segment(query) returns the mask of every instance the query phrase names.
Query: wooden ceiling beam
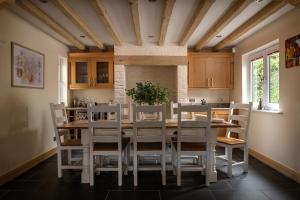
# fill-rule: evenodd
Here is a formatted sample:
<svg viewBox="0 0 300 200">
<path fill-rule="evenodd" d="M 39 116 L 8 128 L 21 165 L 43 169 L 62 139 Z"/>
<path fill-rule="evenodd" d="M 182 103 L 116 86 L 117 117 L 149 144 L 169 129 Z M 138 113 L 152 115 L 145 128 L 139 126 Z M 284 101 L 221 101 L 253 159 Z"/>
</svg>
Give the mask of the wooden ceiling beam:
<svg viewBox="0 0 300 200">
<path fill-rule="evenodd" d="M 11 4 L 15 3 L 15 0 L 0 0 L 0 9 L 4 8 L 5 7 L 10 5 Z"/>
<path fill-rule="evenodd" d="M 78 39 L 60 25 L 57 23 L 50 17 L 45 13 L 38 7 L 33 3 L 31 1 L 25 0 L 27 1 L 17 1 L 17 5 L 24 9 L 25 10 L 29 13 L 36 17 L 40 20 L 47 25 L 57 33 L 63 37 L 71 43 L 76 47 L 81 50 L 85 50 L 85 45 L 81 43 Z"/>
<path fill-rule="evenodd" d="M 287 2 L 285 1 L 271 1 L 271 2 L 259 11 L 259 12 L 249 19 L 239 27 L 223 40 L 214 47 L 216 49 L 221 49 L 229 45 L 248 31 L 273 14 L 281 8 L 287 4 Z"/>
<path fill-rule="evenodd" d="M 164 7 L 162 21 L 160 29 L 160 33 L 159 44 L 161 46 L 163 46 L 165 42 L 165 39 L 168 27 L 172 13 L 176 0 L 165 0 L 164 3 Z"/>
<path fill-rule="evenodd" d="M 186 29 L 183 33 L 179 42 L 179 45 L 183 46 L 187 44 L 187 42 L 190 37 L 194 32 L 198 26 L 201 22 L 205 15 L 209 9 L 213 4 L 216 1 L 214 0 L 201 0 L 193 16 Z"/>
<path fill-rule="evenodd" d="M 142 41 L 140 25 L 139 12 L 139 7 L 138 9 L 139 1 L 140 0 L 129 0 L 130 5 L 131 9 L 132 17 L 134 25 L 135 33 L 137 41 L 137 45 L 141 46 L 142 45 Z"/>
<path fill-rule="evenodd" d="M 103 4 L 102 0 L 91 0 L 91 2 L 97 13 L 99 17 L 100 17 L 104 24 L 106 28 L 109 32 L 113 39 L 116 45 L 122 45 L 122 41 L 121 38 L 114 25 L 105 8 Z"/>
<path fill-rule="evenodd" d="M 254 1 L 252 0 L 246 0 L 240 1 L 242 0 L 235 0 L 230 6 L 230 7 L 210 29 L 206 33 L 203 37 L 199 39 L 196 46 L 196 50 L 200 50 L 204 47 L 227 25 L 238 15 L 251 3 Z"/>
<path fill-rule="evenodd" d="M 79 15 L 76 14 L 76 11 L 71 8 L 65 0 L 53 0 L 54 5 L 58 8 L 72 21 L 81 29 L 82 29 L 89 38 L 95 43 L 98 48 L 103 49 L 104 47 L 103 43 L 102 42 L 98 37 L 90 28 L 82 19 Z"/>
<path fill-rule="evenodd" d="M 300 8 L 300 0 L 288 0 L 289 3 L 294 6 L 298 8 Z"/>
</svg>

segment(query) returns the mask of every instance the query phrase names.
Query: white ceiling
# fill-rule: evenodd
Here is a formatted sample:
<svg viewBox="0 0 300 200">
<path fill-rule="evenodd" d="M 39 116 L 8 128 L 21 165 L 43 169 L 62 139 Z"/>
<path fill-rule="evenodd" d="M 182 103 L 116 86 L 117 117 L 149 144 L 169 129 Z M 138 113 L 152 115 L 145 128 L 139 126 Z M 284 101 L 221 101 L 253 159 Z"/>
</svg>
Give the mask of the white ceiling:
<svg viewBox="0 0 300 200">
<path fill-rule="evenodd" d="M 164 4 L 164 0 L 157 0 L 153 2 L 146 0 L 139 0 L 140 23 L 143 45 L 157 45 L 159 38 L 162 15 Z M 136 45 L 136 40 L 130 6 L 127 0 L 102 0 L 108 14 L 121 38 L 123 45 Z M 177 45 L 184 31 L 192 19 L 194 13 L 200 0 L 176 0 L 176 2 L 171 16 L 169 25 L 166 36 L 166 45 Z M 114 45 L 113 40 L 100 18 L 91 4 L 90 0 L 65 0 L 100 39 L 106 45 Z M 199 25 L 189 39 L 187 45 L 191 47 L 196 45 L 197 41 L 202 37 L 227 10 L 231 4 L 237 0 L 216 0 L 210 8 Z M 87 46 L 97 46 L 87 37 L 83 38 L 79 37 L 86 34 L 49 1 L 48 3 L 43 3 L 39 0 L 32 0 L 36 5 L 62 26 L 76 37 L 80 41 Z M 208 43 L 207 47 L 213 47 L 226 37 L 270 2 L 272 0 L 264 0 L 259 3 L 253 0 L 253 2 L 224 28 L 218 35 L 224 36 L 220 38 L 215 37 Z M 38 19 L 20 8 L 16 5 L 12 5 L 11 10 L 43 31 L 65 44 L 71 46 L 69 42 L 59 35 Z M 273 21 L 293 8 L 291 5 L 287 5 L 272 15 L 228 46 L 232 46 L 244 39 Z"/>
</svg>

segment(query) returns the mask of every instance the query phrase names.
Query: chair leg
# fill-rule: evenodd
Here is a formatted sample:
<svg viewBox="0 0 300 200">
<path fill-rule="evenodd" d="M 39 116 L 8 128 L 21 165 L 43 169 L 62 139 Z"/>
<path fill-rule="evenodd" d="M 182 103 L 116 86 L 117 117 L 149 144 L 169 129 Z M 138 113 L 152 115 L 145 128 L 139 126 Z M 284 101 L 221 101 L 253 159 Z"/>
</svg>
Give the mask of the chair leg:
<svg viewBox="0 0 300 200">
<path fill-rule="evenodd" d="M 128 175 L 128 146 L 127 146 L 124 151 L 124 164 L 125 168 L 124 171 L 124 175 Z"/>
<path fill-rule="evenodd" d="M 138 163 L 137 158 L 136 145 L 134 148 L 134 153 L 133 164 L 133 168 L 134 182 L 134 186 L 137 186 L 138 185 L 138 181 L 137 166 L 137 161 Z"/>
<path fill-rule="evenodd" d="M 246 144 L 244 147 L 244 163 L 243 168 L 244 166 L 244 172 L 247 173 L 248 171 L 248 162 L 249 158 L 248 151 L 248 147 Z"/>
<path fill-rule="evenodd" d="M 67 150 L 68 154 L 68 165 L 71 165 L 72 159 L 72 150 Z"/>
<path fill-rule="evenodd" d="M 181 160 L 179 150 L 177 153 L 177 186 L 181 186 Z"/>
<path fill-rule="evenodd" d="M 122 152 L 120 152 L 118 158 L 118 185 L 121 186 L 122 186 L 122 172 L 123 174 L 122 167 Z"/>
<path fill-rule="evenodd" d="M 230 147 L 225 147 L 227 148 L 227 152 L 228 154 L 227 155 L 228 159 L 227 163 L 228 161 L 227 172 L 227 176 L 230 177 L 232 176 L 232 148 Z"/>
<path fill-rule="evenodd" d="M 94 184 L 94 157 L 91 151 L 90 154 L 90 186 L 93 186 Z"/>
<path fill-rule="evenodd" d="M 61 168 L 62 164 L 62 158 L 61 151 L 62 150 L 58 149 L 57 154 L 57 158 L 58 172 L 58 178 L 61 178 L 62 176 L 62 166 Z"/>
<path fill-rule="evenodd" d="M 163 149 L 162 154 L 161 164 L 162 166 L 162 185 L 166 185 L 166 164 L 165 153 L 165 149 Z"/>
<path fill-rule="evenodd" d="M 171 142 L 171 147 L 172 159 L 171 159 L 173 171 L 173 175 L 176 175 L 176 163 L 175 165 L 176 157 L 176 152 L 174 146 L 173 142 L 172 144 Z"/>
<path fill-rule="evenodd" d="M 211 174 L 209 174 L 210 166 L 208 164 L 208 159 L 209 161 L 208 156 L 207 154 L 206 159 L 205 174 L 206 175 L 205 178 L 205 185 L 208 186 L 210 185 L 209 179 L 209 175 Z M 202 156 L 203 161 L 202 162 L 204 161 L 204 157 L 203 159 L 204 156 Z"/>
</svg>

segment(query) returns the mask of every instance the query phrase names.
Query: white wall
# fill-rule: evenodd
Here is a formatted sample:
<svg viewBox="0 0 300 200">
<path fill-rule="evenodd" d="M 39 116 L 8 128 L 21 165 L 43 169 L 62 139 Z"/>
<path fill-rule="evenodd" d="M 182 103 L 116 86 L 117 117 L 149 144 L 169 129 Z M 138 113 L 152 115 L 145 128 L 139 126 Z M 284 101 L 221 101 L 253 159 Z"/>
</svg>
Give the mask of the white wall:
<svg viewBox="0 0 300 200">
<path fill-rule="evenodd" d="M 300 82 L 300 67 L 295 67 L 289 69 L 285 68 L 285 40 L 296 35 L 300 34 L 300 28 L 299 24 L 300 14 L 300 9 L 294 9 L 289 12 L 258 32 L 241 42 L 236 46 L 235 63 L 235 83 L 232 95 L 235 101 L 242 101 L 242 55 L 279 38 L 280 62 L 280 108 L 284 114 L 273 114 L 254 112 L 252 114 L 249 136 L 249 142 L 250 148 L 288 167 L 293 170 L 300 172 L 300 159 L 299 155 L 300 147 L 300 130 L 299 126 L 300 118 L 300 92 L 299 88 Z"/>
<path fill-rule="evenodd" d="M 1 43 L 0 50 L 0 138 L 0 176 L 45 152 L 57 146 L 53 141 L 54 134 L 50 115 L 49 102 L 57 102 L 58 98 L 58 56 L 62 56 L 67 57 L 68 48 L 34 27 L 6 9 L 0 10 L 0 39 Z M 42 53 L 45 55 L 45 89 L 35 89 L 11 87 L 11 43 L 12 41 Z"/>
</svg>

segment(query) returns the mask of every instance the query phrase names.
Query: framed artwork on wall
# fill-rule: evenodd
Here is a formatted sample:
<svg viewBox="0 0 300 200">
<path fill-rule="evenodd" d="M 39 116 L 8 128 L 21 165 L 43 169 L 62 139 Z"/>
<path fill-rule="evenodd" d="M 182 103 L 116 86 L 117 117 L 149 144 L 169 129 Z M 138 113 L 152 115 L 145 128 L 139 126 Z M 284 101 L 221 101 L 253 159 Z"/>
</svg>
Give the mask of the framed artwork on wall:
<svg viewBox="0 0 300 200">
<path fill-rule="evenodd" d="M 11 85 L 14 87 L 20 87 L 33 88 L 44 89 L 44 74 L 45 58 L 44 54 L 38 52 L 25 47 L 13 42 L 11 44 Z"/>
<path fill-rule="evenodd" d="M 300 34 L 298 35 L 293 37 L 286 40 L 285 43 L 285 54 L 286 68 L 292 68 L 290 67 L 300 66 Z"/>
</svg>

